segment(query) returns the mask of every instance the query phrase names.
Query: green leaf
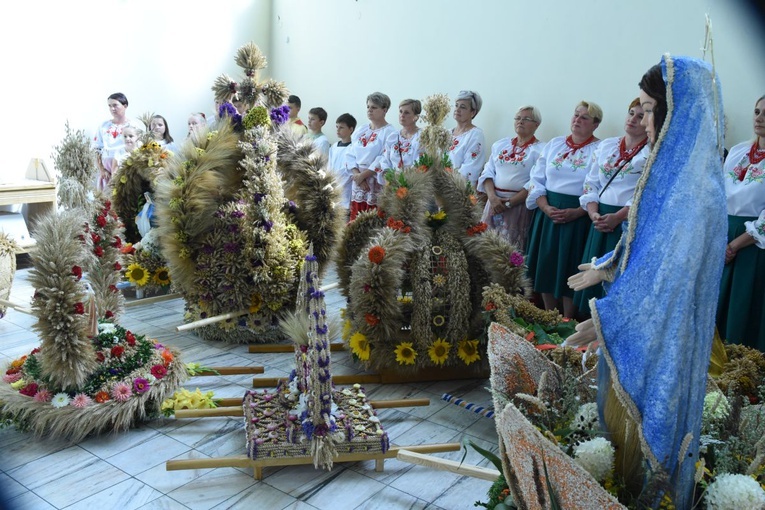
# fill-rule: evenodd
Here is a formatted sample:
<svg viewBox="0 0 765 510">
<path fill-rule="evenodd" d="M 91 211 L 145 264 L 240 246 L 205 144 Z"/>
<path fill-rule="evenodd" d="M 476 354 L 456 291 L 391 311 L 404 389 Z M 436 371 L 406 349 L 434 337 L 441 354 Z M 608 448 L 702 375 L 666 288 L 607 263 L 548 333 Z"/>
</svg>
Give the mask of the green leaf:
<svg viewBox="0 0 765 510">
<path fill-rule="evenodd" d="M 471 447 L 492 463 L 501 474 L 503 471 L 502 464 L 500 459 L 497 455 L 490 451 L 484 449 L 475 444 L 472 440 L 468 439 L 463 439 L 462 445 L 465 451 L 461 460 L 460 464 L 463 462 L 467 454 L 467 446 Z"/>
</svg>

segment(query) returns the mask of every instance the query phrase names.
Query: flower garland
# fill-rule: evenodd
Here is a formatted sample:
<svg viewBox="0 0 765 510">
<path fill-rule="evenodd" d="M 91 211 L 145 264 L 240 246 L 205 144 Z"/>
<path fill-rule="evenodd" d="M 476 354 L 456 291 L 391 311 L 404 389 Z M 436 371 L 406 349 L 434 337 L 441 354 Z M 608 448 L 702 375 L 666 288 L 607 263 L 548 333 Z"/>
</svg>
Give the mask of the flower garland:
<svg viewBox="0 0 765 510">
<path fill-rule="evenodd" d="M 12 362 L 5 371 L 0 389 L 0 397 L 3 401 L 2 413 L 19 423 L 27 425 L 38 434 L 69 439 L 77 442 L 89 434 L 109 430 L 119 431 L 130 427 L 136 420 L 160 411 L 159 403 L 176 388 L 186 376 L 186 371 L 178 359 L 178 353 L 145 337 L 110 323 L 100 323 L 97 334 L 89 340 L 94 353 L 95 367 L 87 376 L 83 383 L 75 388 L 62 386 L 44 370 L 45 353 L 51 346 L 45 345 Z"/>
</svg>

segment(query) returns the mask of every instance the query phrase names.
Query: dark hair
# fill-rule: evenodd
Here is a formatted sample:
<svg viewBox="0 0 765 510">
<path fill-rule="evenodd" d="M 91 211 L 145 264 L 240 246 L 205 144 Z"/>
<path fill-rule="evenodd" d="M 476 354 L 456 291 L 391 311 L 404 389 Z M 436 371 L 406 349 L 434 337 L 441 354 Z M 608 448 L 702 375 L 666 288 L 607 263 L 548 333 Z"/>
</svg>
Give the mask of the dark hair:
<svg viewBox="0 0 765 510">
<path fill-rule="evenodd" d="M 652 67 L 644 74 L 639 83 L 640 89 L 657 102 L 653 110 L 655 132 L 657 137 L 660 133 L 667 116 L 668 108 L 666 93 L 666 84 L 663 79 L 661 65 L 657 64 Z"/>
<path fill-rule="evenodd" d="M 353 130 L 357 125 L 357 121 L 352 115 L 348 113 L 344 113 L 337 118 L 336 123 L 340 123 L 344 124 Z"/>
<path fill-rule="evenodd" d="M 287 102 L 296 105 L 299 109 L 301 106 L 301 101 L 299 97 L 295 95 L 289 95 Z"/>
<path fill-rule="evenodd" d="M 126 97 L 123 93 L 119 92 L 112 94 L 108 96 L 107 100 L 116 100 L 126 107 L 128 106 L 128 101 Z"/>
<path fill-rule="evenodd" d="M 320 121 L 325 122 L 327 121 L 328 115 L 326 111 L 322 108 L 320 107 L 316 107 L 309 110 L 309 114 L 312 114 L 317 116 Z"/>
<path fill-rule="evenodd" d="M 163 136 L 163 140 L 167 143 L 172 143 L 174 140 L 169 131 L 169 126 L 165 118 L 161 115 L 153 115 L 150 121 L 150 125 L 151 124 L 151 120 L 153 120 L 157 118 L 162 120 L 165 126 L 165 132 Z"/>
</svg>

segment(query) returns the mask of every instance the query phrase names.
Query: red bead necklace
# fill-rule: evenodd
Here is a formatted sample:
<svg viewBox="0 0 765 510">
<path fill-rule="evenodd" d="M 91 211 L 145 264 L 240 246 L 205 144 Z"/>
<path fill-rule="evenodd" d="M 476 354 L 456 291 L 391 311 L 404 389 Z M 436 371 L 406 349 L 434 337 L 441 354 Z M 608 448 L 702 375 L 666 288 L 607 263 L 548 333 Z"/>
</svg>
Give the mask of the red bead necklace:
<svg viewBox="0 0 765 510">
<path fill-rule="evenodd" d="M 626 149 L 626 137 L 622 137 L 619 147 L 619 158 L 615 161 L 614 167 L 621 169 L 622 167 L 627 165 L 635 156 L 647 143 L 647 138 L 644 139 L 634 147 L 631 149 Z"/>
<path fill-rule="evenodd" d="M 565 141 L 570 150 L 563 154 L 562 159 L 565 160 L 568 156 L 572 154 L 578 150 L 588 145 L 597 139 L 592 134 L 588 139 L 583 142 L 579 144 L 575 143 L 573 139 L 572 135 L 568 135 Z"/>
</svg>

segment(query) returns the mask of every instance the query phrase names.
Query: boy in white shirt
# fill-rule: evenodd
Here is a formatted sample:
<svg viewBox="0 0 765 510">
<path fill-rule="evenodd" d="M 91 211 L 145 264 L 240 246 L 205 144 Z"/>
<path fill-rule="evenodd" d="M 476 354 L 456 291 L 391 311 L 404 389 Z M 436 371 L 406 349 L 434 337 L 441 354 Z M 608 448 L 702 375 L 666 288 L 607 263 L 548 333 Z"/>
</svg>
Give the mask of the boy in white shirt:
<svg viewBox="0 0 765 510">
<path fill-rule="evenodd" d="M 346 154 L 348 149 L 352 143 L 351 137 L 356 127 L 357 123 L 356 119 L 348 113 L 344 113 L 336 119 L 336 125 L 337 135 L 340 140 L 329 148 L 329 168 L 334 173 L 338 187 L 341 191 L 341 196 L 340 205 L 345 208 L 350 212 L 350 208 L 352 181 L 352 173 L 346 161 Z"/>
<path fill-rule="evenodd" d="M 316 107 L 309 110 L 308 121 L 308 135 L 313 141 L 313 146 L 327 157 L 329 155 L 330 145 L 327 137 L 323 134 L 322 129 L 326 122 L 327 118 L 327 113 L 322 107 Z"/>
</svg>

